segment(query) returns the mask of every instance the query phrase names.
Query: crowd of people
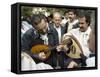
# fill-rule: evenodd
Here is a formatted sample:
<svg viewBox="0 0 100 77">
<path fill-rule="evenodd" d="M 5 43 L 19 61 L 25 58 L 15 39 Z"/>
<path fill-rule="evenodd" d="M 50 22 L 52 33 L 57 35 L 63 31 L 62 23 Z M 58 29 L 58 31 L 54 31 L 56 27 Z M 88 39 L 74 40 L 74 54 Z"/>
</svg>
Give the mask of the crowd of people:
<svg viewBox="0 0 100 77">
<path fill-rule="evenodd" d="M 91 16 L 86 12 L 81 13 L 78 17 L 77 17 L 75 9 L 70 9 L 66 11 L 65 14 L 64 18 L 62 20 L 62 15 L 57 11 L 53 12 L 52 15 L 47 18 L 44 14 L 33 14 L 32 17 L 28 17 L 24 20 L 20 21 L 22 22 L 21 27 L 21 69 L 24 70 L 33 70 L 58 69 L 76 68 L 83 67 L 94 67 L 95 65 L 95 25 L 91 26 Z M 43 49 L 44 47 L 44 50 L 40 50 Z"/>
</svg>

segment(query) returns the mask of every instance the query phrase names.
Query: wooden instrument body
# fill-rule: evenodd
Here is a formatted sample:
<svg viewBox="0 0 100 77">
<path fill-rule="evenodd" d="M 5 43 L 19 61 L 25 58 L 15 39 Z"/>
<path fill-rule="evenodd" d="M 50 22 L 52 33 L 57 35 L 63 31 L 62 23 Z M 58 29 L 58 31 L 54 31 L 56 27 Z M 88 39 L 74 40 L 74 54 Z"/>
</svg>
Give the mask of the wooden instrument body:
<svg viewBox="0 0 100 77">
<path fill-rule="evenodd" d="M 77 59 L 82 57 L 81 56 L 80 54 L 83 54 L 82 48 L 80 44 L 77 39 L 73 36 L 69 35 L 65 36 L 69 38 L 70 38 L 72 42 L 72 43 L 71 47 L 73 48 L 71 48 L 69 53 L 66 53 L 67 51 L 65 53 L 68 57 Z M 52 47 L 51 47 L 47 45 L 41 44 L 36 44 L 38 45 L 34 45 L 31 49 L 31 51 L 33 55 L 37 55 L 42 52 L 44 52 L 46 57 L 45 59 L 41 59 L 42 58 L 36 57 L 38 58 L 42 60 L 46 60 L 50 57 L 52 48 L 56 48 L 58 46 Z M 67 38 L 65 42 L 64 40 L 64 43 L 63 43 L 65 47 L 67 44 L 66 42 L 67 40 L 68 42 Z"/>
<path fill-rule="evenodd" d="M 81 54 L 83 54 L 83 52 L 80 42 L 72 35 L 66 35 L 66 36 L 64 40 L 63 38 L 64 43 L 69 40 L 68 39 L 70 39 L 71 39 L 72 43 L 72 45 L 68 48 L 70 49 L 69 53 L 66 53 L 66 54 L 68 57 L 76 59 L 81 58 Z M 68 38 L 67 40 L 66 38 Z M 67 45 L 67 44 L 66 43 L 66 45 Z"/>
<path fill-rule="evenodd" d="M 36 55 L 38 55 L 40 53 L 44 52 L 44 53 L 46 57 L 47 58 L 42 59 L 43 58 L 35 57 L 40 59 L 43 60 L 44 60 L 48 59 L 51 53 L 51 50 L 49 50 L 49 46 L 47 45 L 41 44 L 37 44 L 39 45 L 36 45 L 31 48 L 31 53 L 32 51 L 33 56 Z"/>
</svg>

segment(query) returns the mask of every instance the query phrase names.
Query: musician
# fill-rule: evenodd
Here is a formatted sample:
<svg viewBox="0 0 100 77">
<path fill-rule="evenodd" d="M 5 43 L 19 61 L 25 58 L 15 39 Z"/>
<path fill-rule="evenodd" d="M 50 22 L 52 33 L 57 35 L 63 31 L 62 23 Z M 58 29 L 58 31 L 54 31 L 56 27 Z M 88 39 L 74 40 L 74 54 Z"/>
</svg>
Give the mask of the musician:
<svg viewBox="0 0 100 77">
<path fill-rule="evenodd" d="M 29 29 L 23 36 L 21 39 L 22 50 L 24 51 L 25 50 L 30 50 L 32 46 L 36 43 L 38 43 L 38 41 L 38 40 L 42 40 L 44 41 L 39 41 L 41 43 L 43 43 L 49 45 L 54 46 L 54 44 L 52 32 L 48 23 L 47 24 L 47 20 L 45 16 L 46 15 L 40 14 L 34 14 L 32 17 L 32 22 L 31 20 L 33 27 L 34 28 Z M 45 36 L 45 40 L 44 38 Z"/>
<path fill-rule="evenodd" d="M 83 52 L 81 54 L 82 58 L 79 59 L 75 59 L 71 58 L 69 60 L 69 57 L 65 55 L 66 57 L 65 62 L 64 60 L 65 64 L 67 63 L 68 64 L 67 67 L 69 68 L 73 68 L 75 65 L 75 67 L 79 65 L 80 67 L 80 65 L 85 66 L 86 65 L 85 61 L 87 57 L 88 58 L 91 53 L 89 50 L 88 43 L 89 36 L 91 31 L 90 25 L 91 21 L 91 19 L 90 15 L 86 12 L 85 13 L 81 13 L 81 15 L 79 17 L 79 28 L 73 29 L 67 33 L 65 35 L 64 33 L 63 40 L 68 38 L 67 35 L 71 35 L 75 37 L 79 42 L 82 48 Z"/>
<path fill-rule="evenodd" d="M 90 25 L 91 21 L 91 17 L 90 17 L 89 13 L 85 12 L 86 13 L 81 13 L 79 16 L 79 28 L 71 30 L 71 31 L 64 35 L 64 36 L 68 35 L 72 35 L 76 37 L 80 43 L 82 47 L 84 55 L 88 57 L 90 53 L 88 50 L 89 49 L 88 46 L 88 41 L 91 30 Z"/>
<path fill-rule="evenodd" d="M 47 20 L 45 16 L 46 15 L 40 14 L 34 14 L 32 17 L 32 22 L 31 20 L 33 27 L 34 28 L 32 28 L 27 31 L 26 32 L 21 39 L 21 50 L 24 51 L 30 51 L 32 47 L 38 44 L 43 44 L 53 46 L 55 45 L 54 38 L 52 31 L 48 23 L 47 24 Z M 42 61 L 42 60 L 39 59 L 45 59 L 46 57 L 44 52 L 41 52 L 38 54 L 31 57 L 34 58 L 35 62 L 38 63 Z M 54 59 L 53 60 L 51 56 L 52 56 L 52 52 L 50 58 L 47 60 L 42 62 L 52 65 L 55 64 L 52 62 L 55 62 Z M 34 57 L 38 57 L 38 59 L 36 58 Z"/>
</svg>

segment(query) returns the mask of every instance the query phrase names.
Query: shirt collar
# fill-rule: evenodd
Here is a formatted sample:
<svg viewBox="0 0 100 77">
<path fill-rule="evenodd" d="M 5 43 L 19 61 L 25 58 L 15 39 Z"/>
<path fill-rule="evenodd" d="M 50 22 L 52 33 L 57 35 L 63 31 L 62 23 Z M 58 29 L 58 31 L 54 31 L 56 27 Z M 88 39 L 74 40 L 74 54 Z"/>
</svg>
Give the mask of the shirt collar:
<svg viewBox="0 0 100 77">
<path fill-rule="evenodd" d="M 87 30 L 84 32 L 82 32 L 79 30 L 80 33 L 85 33 L 83 34 L 89 35 L 91 31 L 90 25 Z"/>
<path fill-rule="evenodd" d="M 90 25 L 87 30 L 86 29 L 85 34 L 89 35 L 91 31 Z"/>
</svg>

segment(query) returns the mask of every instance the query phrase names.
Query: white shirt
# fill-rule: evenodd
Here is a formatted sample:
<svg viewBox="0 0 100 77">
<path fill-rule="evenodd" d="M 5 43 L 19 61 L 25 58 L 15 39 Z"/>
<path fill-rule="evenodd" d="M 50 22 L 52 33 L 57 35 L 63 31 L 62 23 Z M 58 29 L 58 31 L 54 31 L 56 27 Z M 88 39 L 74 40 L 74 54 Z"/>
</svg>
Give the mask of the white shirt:
<svg viewBox="0 0 100 77">
<path fill-rule="evenodd" d="M 49 43 L 48 38 L 48 34 L 47 33 L 43 35 L 40 34 L 40 38 L 43 40 L 45 45 L 48 45 Z M 47 27 L 49 31 L 50 29 L 47 23 Z"/>
<path fill-rule="evenodd" d="M 72 22 L 67 22 L 69 23 L 68 28 L 68 32 L 73 28 L 73 24 L 74 26 L 77 22 L 78 24 L 78 19 L 77 19 Z"/>
<path fill-rule="evenodd" d="M 27 21 L 22 21 L 21 26 L 22 26 L 21 29 L 21 35 L 23 36 L 24 33 L 31 28 L 32 28 L 32 24 L 31 26 Z"/>
<path fill-rule="evenodd" d="M 47 34 L 43 34 L 45 35 L 40 35 L 42 40 L 43 40 L 45 45 L 46 45 L 50 44 L 48 43 L 48 39 Z"/>
<path fill-rule="evenodd" d="M 87 30 L 88 31 L 82 32 L 78 29 L 80 28 L 74 29 L 73 29 L 67 33 L 63 35 L 65 36 L 64 37 L 67 35 L 71 35 L 75 36 L 81 45 L 82 46 L 83 54 L 88 57 L 89 57 L 89 56 L 91 52 L 89 51 L 88 42 L 91 29 L 89 26 Z"/>
<path fill-rule="evenodd" d="M 90 57 L 92 58 L 88 58 L 86 61 L 87 67 L 95 67 L 95 57 Z"/>
<path fill-rule="evenodd" d="M 58 29 L 55 25 L 54 27 L 58 33 L 59 43 L 61 43 L 61 27 L 59 25 Z"/>
<path fill-rule="evenodd" d="M 22 71 L 27 70 L 36 70 L 37 69 L 35 61 L 27 54 L 28 53 L 23 52 L 21 54 L 21 69 Z"/>
<path fill-rule="evenodd" d="M 52 66 L 51 66 L 48 64 L 43 63 L 43 62 L 36 64 L 35 62 L 27 53 L 23 52 L 21 54 L 21 69 L 22 71 L 35 70 L 41 70 L 45 69 L 43 70 L 48 69 L 53 69 Z"/>
<path fill-rule="evenodd" d="M 64 25 L 70 20 L 65 18 L 64 18 L 61 23 L 63 25 Z"/>
</svg>

